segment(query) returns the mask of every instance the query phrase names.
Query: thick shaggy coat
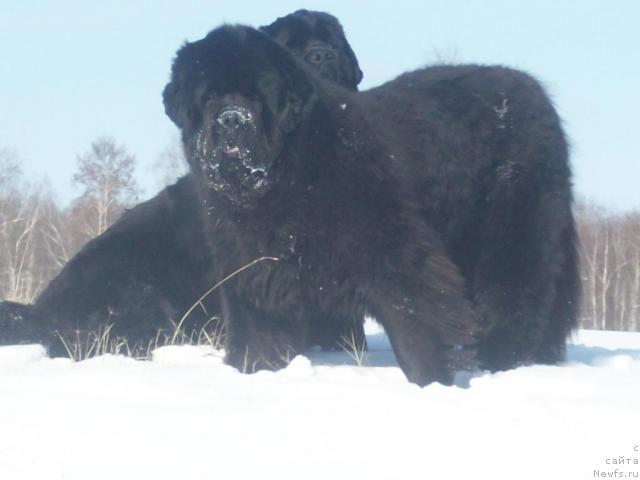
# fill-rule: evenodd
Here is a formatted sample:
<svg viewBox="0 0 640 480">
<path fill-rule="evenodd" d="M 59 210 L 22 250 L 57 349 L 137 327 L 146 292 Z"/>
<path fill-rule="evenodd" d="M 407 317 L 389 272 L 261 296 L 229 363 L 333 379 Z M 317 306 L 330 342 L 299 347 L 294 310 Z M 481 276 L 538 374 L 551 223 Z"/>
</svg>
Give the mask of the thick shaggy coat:
<svg viewBox="0 0 640 480">
<path fill-rule="evenodd" d="M 572 212 L 572 197 L 567 144 L 556 112 L 541 86 L 526 73 L 506 68 L 469 65 L 432 67 L 402 75 L 393 81 L 361 94 L 373 115 L 382 120 L 397 149 L 392 153 L 410 163 L 416 191 L 423 215 L 441 235 L 451 257 L 465 278 L 467 294 L 480 318 L 482 327 L 479 337 L 479 357 L 484 367 L 499 370 L 529 363 L 555 363 L 564 357 L 566 336 L 575 327 L 579 300 L 579 283 L 575 227 Z"/>
</svg>

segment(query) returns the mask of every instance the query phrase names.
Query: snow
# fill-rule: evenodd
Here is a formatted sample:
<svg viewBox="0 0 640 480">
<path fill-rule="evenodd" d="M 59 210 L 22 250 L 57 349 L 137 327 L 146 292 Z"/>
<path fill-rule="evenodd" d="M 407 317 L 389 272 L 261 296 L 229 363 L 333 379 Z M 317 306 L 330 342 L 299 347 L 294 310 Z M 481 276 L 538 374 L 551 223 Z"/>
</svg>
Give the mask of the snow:
<svg viewBox="0 0 640 480">
<path fill-rule="evenodd" d="M 422 389 L 407 382 L 397 366 L 384 333 L 373 323 L 366 324 L 370 348 L 363 368 L 356 366 L 345 352 L 313 352 L 307 357 L 296 357 L 285 370 L 245 375 L 222 363 L 222 353 L 202 346 L 160 347 L 148 362 L 106 355 L 82 362 L 48 358 L 41 346 L 0 347 L 0 480 L 201 479 L 486 479 L 585 479 L 616 472 L 616 478 L 640 478 L 640 410 L 640 333 L 580 331 L 570 342 L 567 363 L 559 366 L 531 366 L 500 373 L 459 374 L 456 388 L 434 384 Z"/>
</svg>

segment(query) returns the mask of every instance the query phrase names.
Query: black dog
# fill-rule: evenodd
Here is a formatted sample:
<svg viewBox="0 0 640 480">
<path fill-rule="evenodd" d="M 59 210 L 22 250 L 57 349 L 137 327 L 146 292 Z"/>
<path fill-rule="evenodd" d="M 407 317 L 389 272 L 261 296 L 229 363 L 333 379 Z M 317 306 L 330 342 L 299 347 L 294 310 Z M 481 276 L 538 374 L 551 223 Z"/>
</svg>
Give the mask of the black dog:
<svg viewBox="0 0 640 480">
<path fill-rule="evenodd" d="M 568 149 L 557 113 L 538 82 L 522 72 L 505 68 L 468 65 L 433 67 L 403 75 L 385 85 L 360 94 L 383 123 L 397 147 L 393 154 L 404 158 L 410 165 L 423 215 L 441 235 L 450 256 L 465 278 L 467 295 L 481 320 L 478 355 L 482 365 L 492 370 L 501 370 L 528 363 L 556 363 L 564 357 L 566 337 L 576 324 L 580 290 Z"/>
<path fill-rule="evenodd" d="M 331 80 L 342 86 L 356 90 L 363 76 L 358 64 L 356 57 L 345 37 L 343 29 L 335 17 L 324 12 L 312 12 L 305 10 L 300 10 L 289 15 L 279 18 L 271 24 L 260 29 L 288 48 L 297 57 L 302 59 L 324 78 Z"/>
<path fill-rule="evenodd" d="M 131 345 L 145 343 L 156 335 L 158 329 L 172 330 L 173 326 L 209 286 L 202 272 L 208 271 L 211 257 L 203 236 L 199 202 L 190 176 L 185 176 L 152 199 L 141 204 L 123 215 L 107 232 L 88 243 L 63 269 L 36 300 L 33 306 L 0 301 L 0 344 L 39 342 L 49 346 L 51 355 L 66 354 L 63 346 L 52 333 L 57 331 L 63 334 L 76 330 L 96 332 L 106 324 L 113 324 L 112 334 L 126 337 Z M 354 90 L 362 77 L 356 58 L 337 19 L 329 14 L 300 10 L 261 28 L 289 48 L 319 74 Z M 316 333 L 315 342 L 326 348 L 335 348 L 343 335 L 350 335 L 352 330 L 360 343 L 364 341 L 361 319 L 349 319 L 347 323 L 336 319 L 323 330 Z M 187 331 L 200 328 L 219 312 L 218 298 L 213 294 L 203 302 L 206 309 L 198 308 L 190 314 L 184 326 Z"/>
<path fill-rule="evenodd" d="M 226 361 L 244 371 L 281 368 L 292 355 L 309 347 L 314 327 L 329 318 L 360 318 L 368 311 L 382 322 L 390 338 L 400 366 L 411 381 L 422 385 L 435 381 L 450 384 L 454 367 L 468 365 L 476 319 L 463 295 L 463 282 L 421 213 L 413 188 L 413 161 L 406 156 L 397 123 L 386 121 L 395 114 L 382 108 L 370 99 L 320 80 L 283 48 L 260 31 L 244 27 L 223 27 L 179 50 L 164 96 L 166 112 L 181 129 L 185 151 L 203 203 L 209 206 L 212 216 L 205 216 L 206 236 L 215 259 L 210 274 L 211 280 L 263 256 L 276 257 L 278 262 L 264 262 L 222 286 L 222 316 L 227 332 Z"/>
</svg>

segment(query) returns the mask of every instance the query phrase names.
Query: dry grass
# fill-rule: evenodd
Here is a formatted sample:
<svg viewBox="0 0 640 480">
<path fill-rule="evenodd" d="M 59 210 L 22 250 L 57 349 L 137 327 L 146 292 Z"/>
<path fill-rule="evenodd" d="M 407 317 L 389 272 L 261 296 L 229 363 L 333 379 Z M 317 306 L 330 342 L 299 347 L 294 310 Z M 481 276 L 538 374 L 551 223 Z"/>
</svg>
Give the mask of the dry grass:
<svg viewBox="0 0 640 480">
<path fill-rule="evenodd" d="M 113 324 L 102 324 L 97 331 L 83 331 L 77 330 L 68 336 L 58 333 L 58 337 L 64 346 L 69 358 L 75 361 L 80 361 L 107 354 L 114 355 L 122 355 L 139 360 L 150 360 L 154 350 L 163 346 L 176 345 L 206 345 L 220 350 L 224 343 L 224 333 L 221 322 L 217 321 L 217 317 L 213 317 L 199 329 L 194 329 L 186 331 L 175 324 L 173 330 L 159 329 L 154 336 L 145 343 L 130 343 L 125 337 L 113 335 L 112 330 Z"/>
<path fill-rule="evenodd" d="M 280 258 L 263 256 L 247 264 L 228 275 L 204 293 L 186 312 L 175 327 L 175 333 L 179 332 L 185 320 L 193 311 L 193 310 L 199 306 L 206 312 L 203 302 L 205 298 L 226 282 L 245 270 L 250 268 L 259 263 L 265 261 L 279 261 Z"/>
<path fill-rule="evenodd" d="M 366 342 L 358 341 L 357 337 L 353 329 L 349 335 L 342 335 L 338 345 L 355 361 L 357 366 L 361 367 L 365 365 L 367 351 L 366 350 Z"/>
</svg>

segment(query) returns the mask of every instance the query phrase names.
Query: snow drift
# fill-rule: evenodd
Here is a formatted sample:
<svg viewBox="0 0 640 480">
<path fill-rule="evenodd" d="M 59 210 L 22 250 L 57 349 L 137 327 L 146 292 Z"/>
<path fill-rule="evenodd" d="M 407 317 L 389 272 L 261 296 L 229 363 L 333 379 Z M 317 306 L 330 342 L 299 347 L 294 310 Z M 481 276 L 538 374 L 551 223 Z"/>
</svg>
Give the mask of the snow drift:
<svg viewBox="0 0 640 480">
<path fill-rule="evenodd" d="M 317 353 L 295 359 L 284 371 L 244 375 L 222 363 L 221 353 L 204 347 L 164 347 L 156 350 L 150 363 L 122 357 L 104 356 L 77 363 L 64 359 L 49 359 L 41 346 L 0 347 L 0 480 L 195 479 L 228 478 L 295 479 L 542 479 L 640 478 L 640 333 L 581 331 L 570 343 L 567 363 L 559 366 L 531 366 L 496 374 L 459 374 L 457 388 L 433 384 L 423 389 L 408 383 L 395 363 L 385 335 L 371 322 L 367 327 L 370 349 L 363 367 L 354 366 L 347 353 Z"/>
</svg>

